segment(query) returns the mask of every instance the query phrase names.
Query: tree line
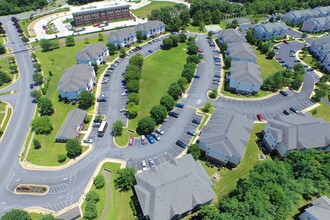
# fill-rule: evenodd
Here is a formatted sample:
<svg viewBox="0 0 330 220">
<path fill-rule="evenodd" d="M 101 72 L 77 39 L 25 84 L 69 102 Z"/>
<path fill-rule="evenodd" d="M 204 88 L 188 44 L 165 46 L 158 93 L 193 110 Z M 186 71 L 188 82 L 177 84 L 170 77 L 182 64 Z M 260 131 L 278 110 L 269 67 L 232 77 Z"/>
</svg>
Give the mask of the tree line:
<svg viewBox="0 0 330 220">
<path fill-rule="evenodd" d="M 46 0 L 35 0 L 31 1 L 27 0 L 16 0 L 12 1 L 6 0 L 0 0 L 0 16 L 14 14 L 20 13 L 26 11 L 35 10 L 41 8 L 42 8 L 48 5 L 48 1 Z"/>
</svg>

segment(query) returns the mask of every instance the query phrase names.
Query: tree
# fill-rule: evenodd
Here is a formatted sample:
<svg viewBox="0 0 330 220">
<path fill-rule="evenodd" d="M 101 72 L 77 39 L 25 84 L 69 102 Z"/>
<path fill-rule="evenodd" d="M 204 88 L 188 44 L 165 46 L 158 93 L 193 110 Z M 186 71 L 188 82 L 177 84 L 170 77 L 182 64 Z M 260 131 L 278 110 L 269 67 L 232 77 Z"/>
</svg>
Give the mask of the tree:
<svg viewBox="0 0 330 220">
<path fill-rule="evenodd" d="M 135 182 L 135 176 L 136 172 L 134 169 L 130 168 L 126 168 L 122 169 L 119 169 L 117 172 L 117 176 L 114 181 L 115 183 L 115 187 L 121 191 L 127 191 L 131 189 L 134 186 Z"/>
<path fill-rule="evenodd" d="M 86 204 L 84 216 L 84 219 L 91 220 L 96 218 L 97 216 L 97 211 L 95 203 L 91 202 L 87 202 Z"/>
<path fill-rule="evenodd" d="M 190 22 L 190 18 L 189 11 L 186 7 L 186 9 L 183 9 L 180 14 L 179 16 L 181 21 L 182 21 L 182 25 L 188 25 Z"/>
<path fill-rule="evenodd" d="M 207 37 L 211 39 L 213 35 L 212 31 L 208 31 L 207 35 L 209 36 Z"/>
<path fill-rule="evenodd" d="M 188 84 L 188 80 L 184 77 L 181 77 L 177 82 L 181 88 L 183 92 L 184 90 L 185 92 L 185 85 Z"/>
<path fill-rule="evenodd" d="M 213 106 L 211 102 L 206 102 L 204 106 L 202 107 L 202 111 L 206 113 L 210 112 L 210 110 L 211 110 Z"/>
<path fill-rule="evenodd" d="M 186 60 L 187 63 L 192 63 L 190 62 L 197 64 L 201 61 L 200 60 L 199 57 L 195 54 L 196 55 L 189 55 Z"/>
<path fill-rule="evenodd" d="M 52 214 L 49 214 L 42 216 L 41 220 L 56 220 L 54 216 Z"/>
<path fill-rule="evenodd" d="M 31 58 L 35 61 L 37 58 L 36 54 L 33 52 L 31 54 Z"/>
<path fill-rule="evenodd" d="M 193 21 L 192 20 L 192 25 L 197 26 L 198 26 L 201 24 L 199 23 L 203 21 L 203 14 L 202 10 L 198 10 L 192 17 Z"/>
<path fill-rule="evenodd" d="M 41 64 L 39 63 L 34 63 L 33 66 L 35 68 L 37 72 L 41 72 L 42 68 Z"/>
<path fill-rule="evenodd" d="M 170 49 L 172 47 L 173 43 L 173 42 L 171 38 L 165 38 L 163 41 L 163 45 L 164 49 Z"/>
<path fill-rule="evenodd" d="M 54 108 L 52 103 L 51 100 L 45 97 L 42 97 L 38 99 L 38 104 L 39 112 L 41 116 L 46 115 L 50 116 L 51 115 L 54 113 Z"/>
<path fill-rule="evenodd" d="M 82 147 L 78 140 L 74 139 L 69 139 L 66 144 L 67 157 L 68 156 L 70 158 L 74 158 L 78 156 L 82 153 Z"/>
<path fill-rule="evenodd" d="M 171 34 L 169 37 L 172 41 L 172 47 L 174 47 L 178 46 L 178 44 L 180 40 L 179 36 L 175 34 Z"/>
<path fill-rule="evenodd" d="M 51 50 L 57 47 L 58 47 L 58 41 L 55 41 L 51 42 L 50 40 L 42 39 L 40 41 L 40 45 L 42 49 L 43 52 L 46 52 Z"/>
<path fill-rule="evenodd" d="M 205 27 L 205 23 L 201 21 L 199 24 L 199 31 L 202 32 L 203 32 Z"/>
<path fill-rule="evenodd" d="M 155 125 L 156 127 L 156 123 L 152 117 L 148 116 L 143 118 L 138 122 L 138 129 L 141 133 L 145 134 L 149 134 L 153 132 L 154 130 Z"/>
<path fill-rule="evenodd" d="M 178 41 L 182 43 L 186 42 L 187 39 L 187 35 L 185 33 L 181 32 L 182 33 L 178 33 L 180 34 L 178 35 L 180 40 Z"/>
<path fill-rule="evenodd" d="M 104 39 L 104 37 L 102 33 L 99 33 L 98 37 L 98 41 L 103 41 Z"/>
<path fill-rule="evenodd" d="M 29 216 L 28 212 L 27 212 L 23 210 L 14 209 L 10 211 L 5 213 L 2 217 L 1 220 L 29 220 L 33 219 Z"/>
<path fill-rule="evenodd" d="M 137 42 L 140 43 L 143 41 L 144 37 L 144 36 L 141 30 L 138 30 L 136 33 Z"/>
<path fill-rule="evenodd" d="M 38 139 L 33 139 L 33 145 L 35 149 L 40 149 L 41 148 L 41 144 Z"/>
<path fill-rule="evenodd" d="M 213 89 L 209 94 L 209 96 L 212 100 L 213 99 L 217 98 L 218 94 L 218 93 L 217 89 Z"/>
<path fill-rule="evenodd" d="M 231 57 L 226 57 L 224 61 L 225 67 L 225 69 L 229 69 L 231 67 L 231 63 L 232 59 Z"/>
<path fill-rule="evenodd" d="M 62 154 L 58 155 L 58 161 L 59 163 L 63 163 L 66 159 L 67 158 L 65 154 Z"/>
<path fill-rule="evenodd" d="M 182 72 L 181 76 L 187 79 L 187 83 L 188 82 L 190 83 L 194 75 L 195 71 L 195 69 L 187 68 L 185 68 Z"/>
<path fill-rule="evenodd" d="M 315 97 L 319 100 L 327 95 L 327 91 L 322 89 L 317 89 L 315 92 Z"/>
<path fill-rule="evenodd" d="M 212 12 L 208 11 L 204 13 L 203 20 L 206 25 L 211 24 L 212 16 L 211 17 L 211 13 Z"/>
<path fill-rule="evenodd" d="M 23 36 L 22 36 L 21 40 L 23 40 L 21 41 L 25 43 L 29 42 L 29 39 L 27 37 Z"/>
<path fill-rule="evenodd" d="M 2 54 L 6 53 L 6 49 L 4 45 L 1 43 L 0 44 L 0 54 Z"/>
<path fill-rule="evenodd" d="M 213 11 L 212 16 L 212 23 L 215 24 L 220 23 L 221 17 L 221 13 L 219 9 L 217 9 Z"/>
<path fill-rule="evenodd" d="M 115 136 L 121 136 L 123 131 L 123 126 L 124 126 L 122 121 L 121 120 L 117 120 L 113 123 L 112 127 L 112 131 L 113 131 Z"/>
<path fill-rule="evenodd" d="M 88 192 L 86 196 L 86 201 L 92 202 L 93 203 L 97 203 L 99 200 L 100 199 L 98 193 L 97 195 L 96 191 L 91 190 L 93 191 Z"/>
<path fill-rule="evenodd" d="M 172 83 L 169 87 L 167 93 L 171 96 L 172 96 L 174 100 L 177 100 L 182 94 L 182 90 L 179 84 L 177 83 Z"/>
<path fill-rule="evenodd" d="M 195 160 L 199 159 L 200 155 L 200 149 L 199 144 L 194 144 L 190 145 L 188 149 L 188 153 L 190 153 Z"/>
<path fill-rule="evenodd" d="M 94 97 L 92 93 L 88 91 L 83 91 L 79 93 L 79 108 L 82 109 L 86 110 L 87 109 L 91 107 L 94 103 Z"/>
<path fill-rule="evenodd" d="M 139 53 L 135 55 L 130 58 L 129 63 L 131 65 L 135 65 L 139 67 L 140 69 L 143 65 L 144 61 L 144 57 Z"/>
<path fill-rule="evenodd" d="M 167 115 L 167 111 L 166 107 L 165 107 L 161 105 L 157 105 L 157 106 L 152 107 L 151 111 L 150 109 L 150 114 L 153 119 L 155 120 L 156 124 L 160 124 L 166 119 Z"/>
<path fill-rule="evenodd" d="M 31 97 L 33 97 L 35 100 L 36 101 L 38 102 L 38 101 L 42 95 L 40 91 L 36 90 L 34 90 L 30 93 Z"/>
<path fill-rule="evenodd" d="M 137 80 L 130 80 L 129 82 L 128 80 L 126 87 L 130 94 L 131 93 L 137 93 L 139 90 L 139 81 Z"/>
<path fill-rule="evenodd" d="M 274 21 L 274 17 L 270 17 L 269 20 L 270 23 L 273 23 Z"/>
<path fill-rule="evenodd" d="M 101 174 L 99 174 L 94 178 L 93 183 L 96 189 L 100 189 L 104 187 L 105 183 L 105 179 L 103 175 Z"/>
<path fill-rule="evenodd" d="M 109 52 L 110 55 L 115 55 L 116 54 L 118 50 L 118 46 L 112 43 L 108 43 L 107 45 Z"/>
<path fill-rule="evenodd" d="M 126 53 L 126 49 L 124 48 L 120 48 L 119 53 L 120 53 L 120 57 L 125 58 L 127 54 Z"/>
<path fill-rule="evenodd" d="M 138 93 L 129 93 L 128 98 L 128 102 L 132 102 L 136 104 L 137 106 L 139 103 L 139 97 Z"/>
<path fill-rule="evenodd" d="M 192 44 L 188 46 L 187 51 L 188 49 L 188 54 L 192 55 L 197 54 L 198 50 L 199 50 L 198 46 L 196 44 Z"/>
<path fill-rule="evenodd" d="M 75 45 L 75 40 L 73 36 L 71 35 L 70 35 L 66 37 L 65 40 L 66 46 L 71 46 Z"/>
<path fill-rule="evenodd" d="M 126 106 L 127 111 L 129 115 L 129 119 L 130 117 L 131 119 L 136 117 L 138 113 L 139 109 L 139 106 L 137 105 L 133 102 L 129 102 Z"/>
<path fill-rule="evenodd" d="M 171 111 L 174 107 L 175 103 L 175 101 L 172 96 L 168 95 L 163 96 L 160 100 L 160 104 L 164 106 L 167 110 L 167 111 Z"/>
<path fill-rule="evenodd" d="M 298 74 L 304 74 L 305 72 L 304 66 L 301 64 L 295 64 L 293 67 L 294 72 Z"/>
<path fill-rule="evenodd" d="M 267 59 L 272 59 L 275 55 L 275 54 L 274 50 L 269 50 L 267 54 Z"/>
<path fill-rule="evenodd" d="M 301 37 L 304 38 L 306 38 L 307 37 L 307 33 L 305 32 L 304 32 Z"/>
<path fill-rule="evenodd" d="M 216 220 L 220 219 L 219 212 L 216 208 L 209 205 L 204 205 L 204 207 L 203 205 L 198 213 L 198 219 L 209 220 Z"/>
<path fill-rule="evenodd" d="M 37 117 L 33 119 L 32 124 L 32 130 L 36 132 L 36 134 L 49 134 L 52 130 L 53 129 L 52 125 L 48 116 L 40 116 L 42 117 Z"/>
</svg>

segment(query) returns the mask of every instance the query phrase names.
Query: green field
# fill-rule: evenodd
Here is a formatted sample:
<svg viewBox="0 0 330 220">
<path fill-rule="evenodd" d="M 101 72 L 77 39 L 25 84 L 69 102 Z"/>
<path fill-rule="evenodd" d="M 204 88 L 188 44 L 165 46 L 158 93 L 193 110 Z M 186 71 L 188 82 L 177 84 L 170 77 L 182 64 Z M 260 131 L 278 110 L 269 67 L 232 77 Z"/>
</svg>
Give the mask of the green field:
<svg viewBox="0 0 330 220">
<path fill-rule="evenodd" d="M 200 33 L 200 29 L 199 26 L 188 25 L 186 28 L 187 31 L 191 32 Z M 205 27 L 203 30 L 203 33 L 207 32 L 206 31 Z"/>
<path fill-rule="evenodd" d="M 15 74 L 12 74 L 10 69 L 10 65 L 8 57 L 2 57 L 4 58 L 0 58 L 0 71 L 4 72 L 5 73 L 11 77 L 13 79 Z M 6 83 L 1 86 L 0 85 L 0 89 L 5 87 L 11 84 L 11 82 L 7 83 Z"/>
<path fill-rule="evenodd" d="M 176 5 L 176 3 L 172 2 L 167 2 L 155 1 L 157 2 L 152 2 L 149 4 L 145 6 L 135 10 L 131 10 L 131 12 L 135 15 L 140 18 L 145 18 L 150 14 L 152 10 L 159 9 L 163 7 L 172 6 Z"/>
<path fill-rule="evenodd" d="M 251 131 L 251 135 L 244 155 L 238 167 L 232 170 L 225 168 L 221 168 L 220 172 L 215 168 L 208 167 L 204 162 L 202 163 L 209 176 L 212 176 L 217 171 L 222 177 L 219 182 L 213 181 L 214 183 L 213 189 L 214 189 L 220 201 L 224 196 L 226 196 L 236 188 L 237 182 L 240 178 L 243 178 L 247 176 L 249 172 L 259 160 L 258 155 L 262 153 L 259 149 L 256 143 L 257 138 L 256 133 L 260 132 L 264 128 L 265 124 L 254 124 L 253 130 Z M 268 155 L 266 159 L 269 159 Z"/>
<path fill-rule="evenodd" d="M 319 102 L 320 106 L 315 109 L 314 109 L 309 112 L 314 116 L 318 118 L 319 118 L 319 117 L 324 119 L 325 120 L 329 123 L 330 123 L 330 107 L 326 105 L 322 102 Z"/>
<path fill-rule="evenodd" d="M 133 213 L 130 207 L 129 202 L 133 193 L 131 190 L 127 192 L 121 192 L 115 189 L 114 183 L 114 179 L 117 172 L 120 168 L 120 164 L 107 162 L 103 165 L 101 170 L 99 174 L 103 174 L 102 170 L 105 168 L 111 171 L 112 174 L 111 179 L 106 178 L 106 185 L 101 189 L 96 189 L 94 185 L 92 186 L 91 190 L 95 191 L 100 196 L 100 200 L 96 204 L 98 215 L 96 219 L 101 219 L 100 216 L 103 215 L 103 219 L 115 220 L 118 219 L 133 219 Z M 84 214 L 85 201 L 82 206 L 82 210 Z M 106 196 L 107 190 L 108 186 L 108 197 Z"/>
<path fill-rule="evenodd" d="M 57 86 L 61 76 L 64 70 L 76 64 L 75 55 L 78 51 L 82 49 L 86 45 L 84 40 L 76 41 L 75 46 L 71 47 L 62 46 L 58 49 L 51 51 L 42 53 L 40 49 L 35 51 L 36 54 L 42 66 L 45 76 L 49 78 L 48 74 L 50 70 L 53 73 L 46 96 L 52 100 L 54 107 L 55 112 L 50 118 L 53 125 L 53 131 L 48 135 L 36 135 L 35 138 L 39 140 L 41 144 L 41 148 L 36 150 L 32 146 L 28 154 L 28 161 L 35 164 L 40 165 L 56 166 L 61 164 L 57 160 L 59 154 L 66 154 L 65 145 L 64 143 L 56 143 L 54 142 L 56 134 L 64 121 L 67 113 L 73 109 L 78 107 L 78 105 L 74 105 L 66 104 L 63 102 L 58 102 L 58 98 L 59 94 L 57 90 Z M 99 43 L 97 37 L 95 38 L 89 38 L 90 44 L 95 43 Z"/>
<path fill-rule="evenodd" d="M 130 120 L 129 121 L 128 129 L 135 130 L 137 126 L 139 120 L 144 117 L 149 115 L 149 112 L 153 106 L 158 105 L 162 96 L 166 95 L 168 88 L 170 84 L 177 81 L 181 77 L 181 73 L 183 69 L 187 56 L 185 48 L 186 48 L 186 44 L 179 44 L 179 46 L 171 49 L 172 50 L 161 50 L 151 55 L 145 59 L 143 64 L 140 84 L 139 97 L 140 99 L 138 116 L 134 119 Z M 125 145 L 127 143 L 128 139 L 131 134 L 126 131 L 124 131 L 122 136 L 116 138 L 116 143 L 121 146 Z"/>
<path fill-rule="evenodd" d="M 264 80 L 275 73 L 279 71 L 281 71 L 285 69 L 274 59 L 266 59 L 266 55 L 265 54 L 261 54 L 257 49 L 256 46 L 253 46 L 253 48 L 256 54 L 257 58 L 257 59 L 256 63 L 260 65 L 261 75 L 262 73 L 262 79 Z"/>
</svg>

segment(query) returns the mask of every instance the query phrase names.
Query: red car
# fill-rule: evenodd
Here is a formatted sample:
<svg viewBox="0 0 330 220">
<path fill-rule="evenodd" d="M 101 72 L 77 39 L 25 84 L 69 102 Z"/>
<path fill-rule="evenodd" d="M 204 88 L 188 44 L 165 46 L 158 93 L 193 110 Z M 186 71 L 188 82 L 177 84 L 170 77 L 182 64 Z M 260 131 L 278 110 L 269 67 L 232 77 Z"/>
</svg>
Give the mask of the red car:
<svg viewBox="0 0 330 220">
<path fill-rule="evenodd" d="M 134 140 L 134 136 L 130 136 L 129 139 L 129 143 L 128 143 L 130 146 L 133 145 Z"/>
<path fill-rule="evenodd" d="M 199 49 L 198 52 L 199 53 L 203 53 L 203 50 Z"/>
<path fill-rule="evenodd" d="M 284 40 L 282 41 L 286 44 L 288 44 L 290 43 L 286 40 Z"/>
<path fill-rule="evenodd" d="M 278 58 L 274 58 L 277 60 L 283 60 L 279 57 L 276 57 Z"/>
<path fill-rule="evenodd" d="M 101 25 L 98 23 L 96 24 L 94 24 L 93 27 L 99 27 Z"/>
<path fill-rule="evenodd" d="M 263 116 L 261 115 L 263 114 L 257 114 L 257 117 L 260 122 L 263 122 L 264 120 Z"/>
</svg>

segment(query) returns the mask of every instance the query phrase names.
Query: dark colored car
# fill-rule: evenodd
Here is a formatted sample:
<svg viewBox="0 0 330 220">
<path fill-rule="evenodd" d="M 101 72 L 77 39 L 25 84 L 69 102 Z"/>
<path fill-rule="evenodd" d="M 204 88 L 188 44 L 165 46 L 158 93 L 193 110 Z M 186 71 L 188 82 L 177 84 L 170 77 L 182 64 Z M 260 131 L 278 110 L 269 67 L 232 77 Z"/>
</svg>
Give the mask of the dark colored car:
<svg viewBox="0 0 330 220">
<path fill-rule="evenodd" d="M 179 114 L 175 112 L 169 112 L 168 115 L 175 118 L 178 118 Z"/>
<path fill-rule="evenodd" d="M 176 102 L 175 107 L 182 108 L 184 107 L 184 104 L 182 103 L 177 103 Z"/>
<path fill-rule="evenodd" d="M 290 112 L 288 110 L 284 110 L 283 113 L 286 115 L 290 115 Z"/>
<path fill-rule="evenodd" d="M 33 89 L 34 88 L 34 84 L 30 84 L 30 89 Z"/>
<path fill-rule="evenodd" d="M 282 90 L 278 92 L 284 96 L 288 96 L 288 93 L 285 91 Z"/>
<path fill-rule="evenodd" d="M 156 140 L 155 140 L 153 136 L 149 134 L 149 135 L 146 136 L 150 144 L 154 144 Z"/>
<path fill-rule="evenodd" d="M 285 61 L 284 60 L 280 60 L 277 62 L 281 63 L 285 63 Z"/>
<path fill-rule="evenodd" d="M 296 107 L 292 106 L 291 108 L 290 106 L 290 110 L 295 113 L 298 113 L 298 109 Z"/>
<path fill-rule="evenodd" d="M 143 48 L 140 46 L 135 47 L 140 50 Z"/>
<path fill-rule="evenodd" d="M 199 125 L 201 122 L 199 119 L 194 119 L 193 118 L 192 123 Z"/>
<path fill-rule="evenodd" d="M 188 146 L 187 145 L 181 141 L 179 140 L 177 140 L 176 143 L 176 145 L 184 149 Z"/>
<path fill-rule="evenodd" d="M 214 74 L 214 77 L 219 78 L 221 78 L 221 75 L 219 74 Z"/>
</svg>

